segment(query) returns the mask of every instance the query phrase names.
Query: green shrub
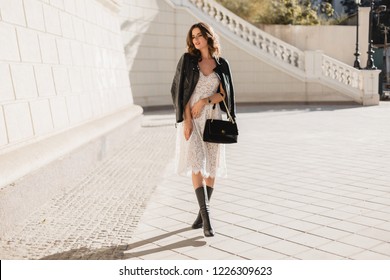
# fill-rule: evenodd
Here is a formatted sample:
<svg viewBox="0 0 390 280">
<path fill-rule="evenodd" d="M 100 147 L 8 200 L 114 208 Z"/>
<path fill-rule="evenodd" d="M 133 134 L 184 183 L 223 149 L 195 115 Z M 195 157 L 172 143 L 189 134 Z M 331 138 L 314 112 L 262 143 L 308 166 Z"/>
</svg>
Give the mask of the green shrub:
<svg viewBox="0 0 390 280">
<path fill-rule="evenodd" d="M 325 1 L 324 1 L 318 6 L 313 6 L 311 0 L 216 0 L 228 9 L 242 18 L 254 24 L 262 24 L 307 25 L 330 24 L 337 24 L 340 20 L 334 17 L 334 10 L 331 4 Z"/>
</svg>

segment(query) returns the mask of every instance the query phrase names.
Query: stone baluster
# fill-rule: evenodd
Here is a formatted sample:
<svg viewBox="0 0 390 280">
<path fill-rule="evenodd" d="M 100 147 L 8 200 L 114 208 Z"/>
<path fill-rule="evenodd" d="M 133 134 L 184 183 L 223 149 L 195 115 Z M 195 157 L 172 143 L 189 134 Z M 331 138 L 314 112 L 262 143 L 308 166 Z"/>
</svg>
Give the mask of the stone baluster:
<svg viewBox="0 0 390 280">
<path fill-rule="evenodd" d="M 218 22 L 222 22 L 222 21 L 224 17 L 223 13 L 220 11 L 215 7 L 214 6 L 215 12 L 215 18 Z"/>
<path fill-rule="evenodd" d="M 265 47 L 264 42 L 264 37 L 259 33 L 257 37 L 258 47 L 262 50 L 264 50 Z"/>
<path fill-rule="evenodd" d="M 206 3 L 203 1 L 202 0 L 203 5 L 202 3 L 202 11 L 206 14 L 208 14 L 209 10 L 210 7 L 208 3 Z"/>
<path fill-rule="evenodd" d="M 237 24 L 234 18 L 230 18 L 231 21 L 230 26 L 231 31 L 235 34 L 238 35 L 237 32 Z"/>
<path fill-rule="evenodd" d="M 332 79 L 336 80 L 337 82 L 338 80 L 339 75 L 337 67 L 333 62 L 332 65 Z"/>
<path fill-rule="evenodd" d="M 285 46 L 281 45 L 279 45 L 279 49 L 281 60 L 287 63 L 288 63 L 287 56 L 286 58 L 287 54 L 286 51 Z"/>
<path fill-rule="evenodd" d="M 218 15 L 217 16 L 218 21 L 224 26 L 227 27 L 228 25 L 227 17 L 220 11 L 217 11 Z"/>
<path fill-rule="evenodd" d="M 271 51 L 270 40 L 271 39 L 267 38 L 265 40 L 265 51 L 269 54 L 271 54 L 272 50 Z"/>
<path fill-rule="evenodd" d="M 328 75 L 328 65 L 327 61 L 323 61 L 322 65 L 321 69 L 322 67 L 322 75 L 327 77 Z"/>
<path fill-rule="evenodd" d="M 243 29 L 244 29 L 243 32 L 244 37 L 247 42 L 250 42 L 250 31 L 248 27 L 246 26 L 244 26 Z"/>
<path fill-rule="evenodd" d="M 348 70 L 345 71 L 346 77 L 345 83 L 350 86 L 351 86 L 352 82 L 352 77 L 351 73 L 352 74 L 350 70 L 346 69 Z"/>
<path fill-rule="evenodd" d="M 274 40 L 271 45 L 272 47 L 272 52 L 271 54 L 276 58 L 280 58 L 278 49 L 278 45 L 277 44 Z"/>
<path fill-rule="evenodd" d="M 286 63 L 291 65 L 292 64 L 291 61 L 292 61 L 291 58 L 291 51 L 290 49 L 285 47 L 284 50 L 284 60 Z"/>
<path fill-rule="evenodd" d="M 293 66 L 298 68 L 300 69 L 304 69 L 304 63 L 303 59 L 300 59 L 300 54 L 294 51 L 293 54 L 293 64 L 292 64 Z"/>
<path fill-rule="evenodd" d="M 196 0 L 198 1 L 194 1 L 196 2 L 196 6 L 200 9 L 202 9 L 204 4 L 202 0 Z"/>
<path fill-rule="evenodd" d="M 351 86 L 355 88 L 359 88 L 359 73 L 356 71 L 354 71 L 351 76 Z"/>
<path fill-rule="evenodd" d="M 257 43 L 257 35 L 255 31 L 253 30 L 252 29 L 251 39 L 251 43 L 255 46 L 259 45 Z"/>
<path fill-rule="evenodd" d="M 237 22 L 236 25 L 236 29 L 237 33 L 236 34 L 242 38 L 243 38 L 242 28 L 242 24 L 239 22 Z"/>
<path fill-rule="evenodd" d="M 340 81 L 344 84 L 346 84 L 346 69 L 344 67 L 340 67 L 339 65 L 340 79 Z"/>
</svg>

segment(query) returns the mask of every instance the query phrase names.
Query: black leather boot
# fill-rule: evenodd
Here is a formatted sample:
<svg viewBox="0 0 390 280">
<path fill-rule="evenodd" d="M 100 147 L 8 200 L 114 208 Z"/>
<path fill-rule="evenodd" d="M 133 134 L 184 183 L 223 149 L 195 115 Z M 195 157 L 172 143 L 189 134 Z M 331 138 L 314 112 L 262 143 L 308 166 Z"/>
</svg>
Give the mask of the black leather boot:
<svg viewBox="0 0 390 280">
<path fill-rule="evenodd" d="M 204 236 L 206 237 L 210 237 L 214 236 L 214 231 L 212 228 L 209 215 L 209 205 L 208 201 L 206 187 L 205 189 L 203 186 L 196 189 L 195 190 L 196 195 L 200 209 L 200 212 L 203 223 L 203 228 Z"/>
<path fill-rule="evenodd" d="M 203 227 L 203 223 L 200 211 L 199 211 L 196 219 L 192 225 L 193 230 L 194 229 L 198 229 Z M 213 188 L 208 186 L 206 186 L 207 193 L 208 199 L 209 202 L 213 191 Z"/>
</svg>

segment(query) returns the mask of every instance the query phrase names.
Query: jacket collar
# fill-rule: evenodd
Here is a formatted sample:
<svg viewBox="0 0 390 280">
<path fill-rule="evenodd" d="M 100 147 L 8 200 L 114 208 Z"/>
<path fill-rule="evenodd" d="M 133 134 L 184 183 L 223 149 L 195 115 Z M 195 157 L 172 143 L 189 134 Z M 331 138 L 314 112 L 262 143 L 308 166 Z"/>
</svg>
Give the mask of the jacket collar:
<svg viewBox="0 0 390 280">
<path fill-rule="evenodd" d="M 199 58 L 197 56 L 191 55 L 190 56 L 190 60 L 193 66 L 193 70 L 197 69 L 199 72 L 199 65 L 198 67 Z M 217 70 L 219 70 L 222 64 L 221 62 L 221 58 L 214 57 L 214 61 L 216 62 L 216 66 L 213 70 L 215 71 L 213 72 L 217 72 Z"/>
<path fill-rule="evenodd" d="M 217 66 L 220 66 L 221 65 L 220 58 L 218 57 L 214 57 L 214 59 L 216 63 Z"/>
<path fill-rule="evenodd" d="M 199 61 L 199 58 L 198 57 L 194 55 L 190 55 L 190 59 L 193 64 L 197 65 Z M 214 57 L 214 61 L 216 62 L 216 66 L 220 66 L 221 65 L 221 61 L 219 57 Z"/>
</svg>

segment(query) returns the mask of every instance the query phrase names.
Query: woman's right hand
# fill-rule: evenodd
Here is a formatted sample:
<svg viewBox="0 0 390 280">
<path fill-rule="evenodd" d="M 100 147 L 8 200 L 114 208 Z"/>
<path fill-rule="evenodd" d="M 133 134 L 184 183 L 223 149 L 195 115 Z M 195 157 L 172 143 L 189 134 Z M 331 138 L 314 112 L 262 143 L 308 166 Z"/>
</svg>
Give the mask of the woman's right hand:
<svg viewBox="0 0 390 280">
<path fill-rule="evenodd" d="M 186 141 L 188 141 L 192 133 L 193 129 L 193 127 L 192 120 L 185 120 L 184 123 L 184 136 Z"/>
</svg>

